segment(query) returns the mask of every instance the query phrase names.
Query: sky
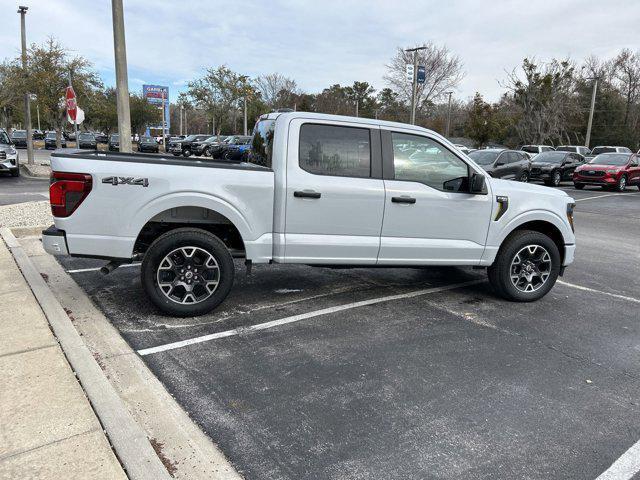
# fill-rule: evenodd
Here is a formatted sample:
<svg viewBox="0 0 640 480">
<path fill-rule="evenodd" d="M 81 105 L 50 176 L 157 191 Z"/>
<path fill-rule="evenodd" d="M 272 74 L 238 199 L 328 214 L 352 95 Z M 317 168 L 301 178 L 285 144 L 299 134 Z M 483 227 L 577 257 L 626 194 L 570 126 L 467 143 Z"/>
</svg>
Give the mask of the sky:
<svg viewBox="0 0 640 480">
<path fill-rule="evenodd" d="M 171 101 L 186 88 L 186 83 L 202 74 L 205 68 L 226 65 L 233 70 L 252 77 L 277 72 L 294 79 L 303 91 L 317 92 L 335 83 L 346 85 L 365 80 L 379 90 L 386 86 L 383 78 L 387 64 L 397 48 L 414 46 L 429 41 L 446 46 L 462 60 L 466 74 L 453 96 L 465 101 L 479 91 L 489 100 L 497 100 L 504 90 L 500 83 L 527 57 L 542 60 L 570 57 L 580 62 L 589 54 L 612 58 L 623 48 L 638 49 L 640 4 L 637 0 L 474 0 L 319 0 L 226 0 L 124 0 L 128 69 L 130 90 L 141 92 L 143 83 L 169 85 Z M 107 85 L 114 85 L 114 70 L 111 4 L 110 0 L 20 0 L 20 4 L 27 5 L 27 41 L 41 43 L 52 35 L 73 53 L 89 58 Z M 17 1 L 0 0 L 0 60 L 18 55 L 20 47 L 20 26 Z"/>
</svg>

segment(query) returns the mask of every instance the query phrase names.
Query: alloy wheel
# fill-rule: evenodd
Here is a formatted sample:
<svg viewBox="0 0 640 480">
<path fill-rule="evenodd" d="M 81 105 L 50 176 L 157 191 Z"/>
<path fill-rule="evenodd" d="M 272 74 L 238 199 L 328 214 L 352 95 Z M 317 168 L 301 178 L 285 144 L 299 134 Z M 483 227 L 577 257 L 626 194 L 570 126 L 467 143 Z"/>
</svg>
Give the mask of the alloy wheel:
<svg viewBox="0 0 640 480">
<path fill-rule="evenodd" d="M 166 255 L 158 265 L 156 276 L 157 285 L 166 298 L 178 304 L 194 304 L 199 303 L 211 297 L 217 288 L 220 281 L 220 269 L 218 263 L 213 255 L 200 247 L 187 246 L 174 249 Z"/>
<path fill-rule="evenodd" d="M 510 269 L 510 278 L 513 285 L 516 289 L 522 292 L 528 293 L 537 291 L 545 284 L 551 273 L 552 269 L 552 262 L 550 254 L 545 248 L 540 245 L 527 245 L 518 251 L 511 262 Z"/>
</svg>

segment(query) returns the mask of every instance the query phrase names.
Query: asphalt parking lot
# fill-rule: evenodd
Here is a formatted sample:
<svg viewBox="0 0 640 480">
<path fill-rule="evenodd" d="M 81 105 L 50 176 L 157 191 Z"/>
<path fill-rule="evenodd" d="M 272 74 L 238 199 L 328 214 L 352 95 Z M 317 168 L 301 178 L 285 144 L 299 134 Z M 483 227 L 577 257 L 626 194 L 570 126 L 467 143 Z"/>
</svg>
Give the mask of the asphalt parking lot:
<svg viewBox="0 0 640 480">
<path fill-rule="evenodd" d="M 83 259 L 63 259 L 63 265 L 190 415 L 248 479 L 492 478 L 571 479 L 596 478 L 640 438 L 640 295 L 637 278 L 640 268 L 640 191 L 634 187 L 621 195 L 591 188 L 580 191 L 564 186 L 577 201 L 576 216 L 578 250 L 575 262 L 548 296 L 533 304 L 510 303 L 494 297 L 482 271 L 453 268 L 405 269 L 339 269 L 258 265 L 248 277 L 239 261 L 234 289 L 223 305 L 210 315 L 188 319 L 161 317 L 143 295 L 137 266 L 122 267 L 106 277 L 95 270 L 105 262 Z"/>
</svg>

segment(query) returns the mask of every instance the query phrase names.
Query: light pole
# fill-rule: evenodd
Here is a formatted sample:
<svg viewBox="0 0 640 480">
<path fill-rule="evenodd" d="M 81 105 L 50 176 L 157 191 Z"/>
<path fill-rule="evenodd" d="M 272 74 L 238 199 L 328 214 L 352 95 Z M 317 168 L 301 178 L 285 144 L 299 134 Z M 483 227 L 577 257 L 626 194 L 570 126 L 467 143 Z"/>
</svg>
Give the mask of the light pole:
<svg viewBox="0 0 640 480">
<path fill-rule="evenodd" d="M 180 135 L 184 134 L 183 133 L 183 107 L 184 106 L 180 105 L 179 118 L 180 116 Z"/>
<path fill-rule="evenodd" d="M 418 55 L 417 51 L 424 50 L 428 47 L 425 46 L 408 49 L 405 49 L 405 52 L 413 52 L 413 74 L 412 85 L 411 108 L 411 114 L 410 123 L 415 124 L 416 105 L 417 87 L 417 83 Z"/>
<path fill-rule="evenodd" d="M 589 148 L 592 126 L 595 106 L 596 94 L 599 77 L 594 77 L 592 78 L 588 78 L 594 80 L 589 116 L 587 130 L 585 140 L 585 147 Z"/>
<path fill-rule="evenodd" d="M 17 12 L 21 17 L 21 36 L 22 58 L 23 78 L 26 91 L 28 73 L 27 75 L 27 53 L 26 30 L 25 16 L 29 7 L 23 6 L 19 6 Z M 34 163 L 33 148 L 32 140 L 33 142 L 31 123 L 30 98 L 29 93 L 25 91 L 24 103 L 25 113 L 25 121 L 27 133 L 27 152 L 28 164 L 33 165 Z"/>
<path fill-rule="evenodd" d="M 114 48 L 116 79 L 116 92 L 120 152 L 132 153 L 131 127 L 128 80 L 126 53 L 126 46 L 124 25 L 123 0 L 112 0 L 112 16 L 114 40 Z"/>
<path fill-rule="evenodd" d="M 450 129 L 451 111 L 451 105 L 452 91 L 448 91 L 450 92 L 445 92 L 448 96 L 448 105 L 447 120 L 445 133 L 445 137 L 448 138 L 450 133 Z"/>
<path fill-rule="evenodd" d="M 243 99 L 243 105 L 244 113 L 243 126 L 244 136 L 247 136 L 248 132 L 247 119 L 247 97 L 245 92 L 245 95 Z"/>
</svg>

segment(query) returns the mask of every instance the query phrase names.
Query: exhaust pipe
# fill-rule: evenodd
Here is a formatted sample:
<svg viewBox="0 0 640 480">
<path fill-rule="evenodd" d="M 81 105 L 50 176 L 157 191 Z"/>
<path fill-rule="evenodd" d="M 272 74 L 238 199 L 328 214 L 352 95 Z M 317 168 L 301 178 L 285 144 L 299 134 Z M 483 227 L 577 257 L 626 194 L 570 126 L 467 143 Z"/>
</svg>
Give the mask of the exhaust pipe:
<svg viewBox="0 0 640 480">
<path fill-rule="evenodd" d="M 123 264 L 123 262 L 117 261 L 110 261 L 105 265 L 100 268 L 100 272 L 105 275 L 109 274 L 121 265 Z"/>
</svg>

